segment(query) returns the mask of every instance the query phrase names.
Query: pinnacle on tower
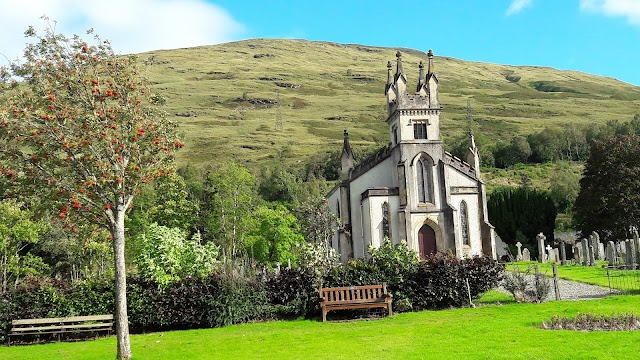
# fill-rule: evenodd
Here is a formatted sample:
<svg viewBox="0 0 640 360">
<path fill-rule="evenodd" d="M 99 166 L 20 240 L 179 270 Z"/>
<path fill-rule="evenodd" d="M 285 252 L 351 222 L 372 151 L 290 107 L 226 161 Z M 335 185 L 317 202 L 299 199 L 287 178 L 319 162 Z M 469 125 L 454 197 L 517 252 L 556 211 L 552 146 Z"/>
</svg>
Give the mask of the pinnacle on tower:
<svg viewBox="0 0 640 360">
<path fill-rule="evenodd" d="M 352 150 L 350 146 L 349 139 L 349 137 L 347 129 L 344 129 L 343 151 L 344 154 L 345 152 L 348 156 L 353 157 Z"/>
<path fill-rule="evenodd" d="M 419 73 L 417 86 L 416 91 L 416 93 L 420 93 L 423 87 L 425 82 L 424 71 L 424 65 L 422 61 L 420 61 L 419 66 Z"/>
<path fill-rule="evenodd" d="M 385 92 L 389 90 L 393 83 L 392 69 L 392 65 L 391 61 L 388 61 L 387 65 L 388 73 L 387 83 L 385 88 Z"/>
<path fill-rule="evenodd" d="M 404 82 L 406 85 L 407 80 L 405 75 L 404 72 L 402 61 L 402 55 L 400 51 L 397 51 L 396 55 L 397 61 L 396 72 L 394 81 L 397 82 L 401 77 Z"/>
<path fill-rule="evenodd" d="M 433 63 L 434 54 L 433 53 L 432 49 L 429 49 L 427 56 L 428 56 L 428 65 L 427 76 L 431 75 L 435 70 Z"/>
</svg>

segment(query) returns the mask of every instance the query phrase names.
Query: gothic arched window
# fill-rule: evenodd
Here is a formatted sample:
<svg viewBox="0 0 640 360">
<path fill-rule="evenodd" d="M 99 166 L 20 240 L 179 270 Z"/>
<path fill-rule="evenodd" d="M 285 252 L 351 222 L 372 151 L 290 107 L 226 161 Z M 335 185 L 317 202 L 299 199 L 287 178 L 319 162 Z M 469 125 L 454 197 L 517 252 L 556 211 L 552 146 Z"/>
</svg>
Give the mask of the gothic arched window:
<svg viewBox="0 0 640 360">
<path fill-rule="evenodd" d="M 389 210 L 389 206 L 387 202 L 382 203 L 382 235 L 383 239 L 386 238 L 391 238 L 390 235 L 390 228 L 389 221 L 390 215 Z"/>
<path fill-rule="evenodd" d="M 465 201 L 462 201 L 460 205 L 460 221 L 462 241 L 462 244 L 468 246 L 470 243 L 469 239 L 468 218 L 468 214 L 467 205 Z"/>
<path fill-rule="evenodd" d="M 433 177 L 431 164 L 428 160 L 424 158 L 420 158 L 417 163 L 416 169 L 417 175 L 418 197 L 419 203 L 426 203 L 428 202 L 433 203 Z"/>
</svg>

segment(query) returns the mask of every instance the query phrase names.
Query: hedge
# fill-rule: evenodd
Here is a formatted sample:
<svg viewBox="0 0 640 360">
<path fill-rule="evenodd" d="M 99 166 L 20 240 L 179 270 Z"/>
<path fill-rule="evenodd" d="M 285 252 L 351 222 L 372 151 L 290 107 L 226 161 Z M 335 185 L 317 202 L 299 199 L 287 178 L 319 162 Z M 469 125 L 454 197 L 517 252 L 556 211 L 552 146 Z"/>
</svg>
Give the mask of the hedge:
<svg viewBox="0 0 640 360">
<path fill-rule="evenodd" d="M 316 316 L 319 311 L 318 287 L 372 284 L 386 282 L 394 296 L 394 309 L 399 312 L 414 309 L 436 309 L 468 305 L 467 280 L 473 298 L 496 286 L 502 277 L 503 266 L 487 258 L 459 259 L 452 255 L 437 254 L 422 262 L 384 263 L 378 259 L 356 260 L 330 268 L 322 278 L 317 278 L 308 271 L 297 269 L 282 269 L 279 274 L 272 273 L 251 277 L 220 273 L 204 278 L 185 278 L 165 286 L 137 277 L 128 278 L 127 289 L 130 329 L 132 333 L 152 331 L 217 327 L 246 322 Z M 47 280 L 29 280 L 10 292 L 0 295 L 0 341 L 5 341 L 12 319 L 93 315 L 114 313 L 113 280 L 95 280 L 70 284 Z"/>
</svg>

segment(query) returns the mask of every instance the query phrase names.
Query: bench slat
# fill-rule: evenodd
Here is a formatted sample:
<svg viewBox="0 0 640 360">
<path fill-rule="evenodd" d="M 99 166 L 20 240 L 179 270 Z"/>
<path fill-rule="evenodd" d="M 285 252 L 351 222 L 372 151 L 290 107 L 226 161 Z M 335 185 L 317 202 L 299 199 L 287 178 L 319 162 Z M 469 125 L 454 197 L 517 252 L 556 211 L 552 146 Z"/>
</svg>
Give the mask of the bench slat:
<svg viewBox="0 0 640 360">
<path fill-rule="evenodd" d="M 31 327 L 20 327 L 11 329 L 11 334 L 23 334 L 27 332 L 31 332 L 53 330 L 60 330 L 62 331 L 76 329 L 87 329 L 96 328 L 94 329 L 103 328 L 111 328 L 113 325 L 112 321 L 108 323 L 82 324 L 68 325 L 47 326 Z"/>
<path fill-rule="evenodd" d="M 9 334 L 10 336 L 27 335 L 36 335 L 57 334 L 71 333 L 84 332 L 89 332 L 108 331 L 112 331 L 112 329 L 110 328 L 100 328 L 98 329 L 84 329 L 69 331 L 52 331 L 40 332 L 34 331 L 36 332 L 31 332 L 15 334 Z"/>
<path fill-rule="evenodd" d="M 12 320 L 12 325 L 20 325 L 43 324 L 59 323 L 68 322 L 94 321 L 109 320 L 113 320 L 113 315 L 97 315 L 95 316 L 79 316 L 73 317 L 51 318 L 27 319 Z"/>
<path fill-rule="evenodd" d="M 28 327 L 12 328 L 11 331 L 13 333 L 19 333 L 31 331 L 37 331 L 58 330 L 63 328 L 63 326 L 61 325 L 58 325 L 54 326 L 46 326 L 32 327 Z"/>
</svg>

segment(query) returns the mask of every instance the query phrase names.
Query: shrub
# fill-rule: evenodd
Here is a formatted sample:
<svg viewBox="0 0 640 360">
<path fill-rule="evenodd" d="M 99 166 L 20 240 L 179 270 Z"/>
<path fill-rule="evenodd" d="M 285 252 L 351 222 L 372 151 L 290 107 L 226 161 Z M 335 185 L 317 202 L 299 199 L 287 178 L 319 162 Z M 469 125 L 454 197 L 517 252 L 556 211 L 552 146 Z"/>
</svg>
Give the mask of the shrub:
<svg viewBox="0 0 640 360">
<path fill-rule="evenodd" d="M 209 326 L 216 327 L 258 320 L 271 317 L 271 311 L 268 297 L 263 283 L 256 278 L 245 278 L 232 275 L 223 275 L 213 276 L 216 280 L 218 288 L 218 293 L 213 296 L 208 298 L 209 302 L 207 307 L 209 310 L 208 318 Z"/>
<path fill-rule="evenodd" d="M 512 294 L 517 302 L 533 302 L 540 303 L 544 301 L 550 292 L 551 288 L 550 282 L 548 278 L 538 272 L 532 275 L 529 268 L 525 272 L 521 272 L 517 266 L 514 270 L 507 273 L 504 278 L 503 287 Z"/>
<path fill-rule="evenodd" d="M 636 330 L 640 329 L 640 318 L 633 313 L 613 314 L 609 316 L 602 314 L 579 313 L 573 318 L 563 316 L 553 315 L 549 321 L 542 321 L 542 329 L 563 330 L 596 331 L 623 331 Z"/>
<path fill-rule="evenodd" d="M 216 259 L 220 250 L 212 241 L 202 246 L 200 234 L 196 233 L 191 239 L 187 239 L 185 231 L 177 228 L 169 228 L 152 224 L 147 232 L 140 235 L 138 240 L 141 244 L 140 252 L 136 258 L 136 263 L 138 270 L 142 276 L 153 280 L 164 286 L 171 282 L 187 276 L 196 276 L 205 277 L 212 273 L 220 265 Z"/>
<path fill-rule="evenodd" d="M 437 309 L 468 304 L 470 292 L 472 299 L 496 286 L 502 278 L 503 266 L 486 257 L 476 257 L 469 259 L 459 259 L 453 254 L 438 253 L 431 256 L 423 262 L 419 262 L 416 255 L 403 244 L 394 244 L 386 240 L 378 250 L 370 249 L 371 255 L 370 260 L 351 260 L 346 264 L 331 268 L 324 277 L 323 286 L 328 287 L 368 285 L 385 282 L 394 297 L 393 301 L 397 311 L 405 311 L 413 309 Z"/>
<path fill-rule="evenodd" d="M 265 285 L 266 292 L 269 298 L 269 303 L 272 305 L 274 314 L 277 318 L 289 318 L 302 317 L 318 311 L 319 307 L 319 300 L 318 289 L 315 285 L 315 275 L 307 270 L 299 269 L 282 269 L 279 274 L 275 273 L 269 273 L 266 278 Z"/>
<path fill-rule="evenodd" d="M 473 299 L 497 285 L 502 278 L 503 266 L 487 257 L 476 257 L 469 259 L 459 259 L 455 255 L 447 253 L 438 253 L 429 257 L 421 263 L 418 269 L 407 281 L 409 297 L 415 309 L 439 309 L 456 306 L 463 306 L 469 303 L 469 295 Z"/>
</svg>

